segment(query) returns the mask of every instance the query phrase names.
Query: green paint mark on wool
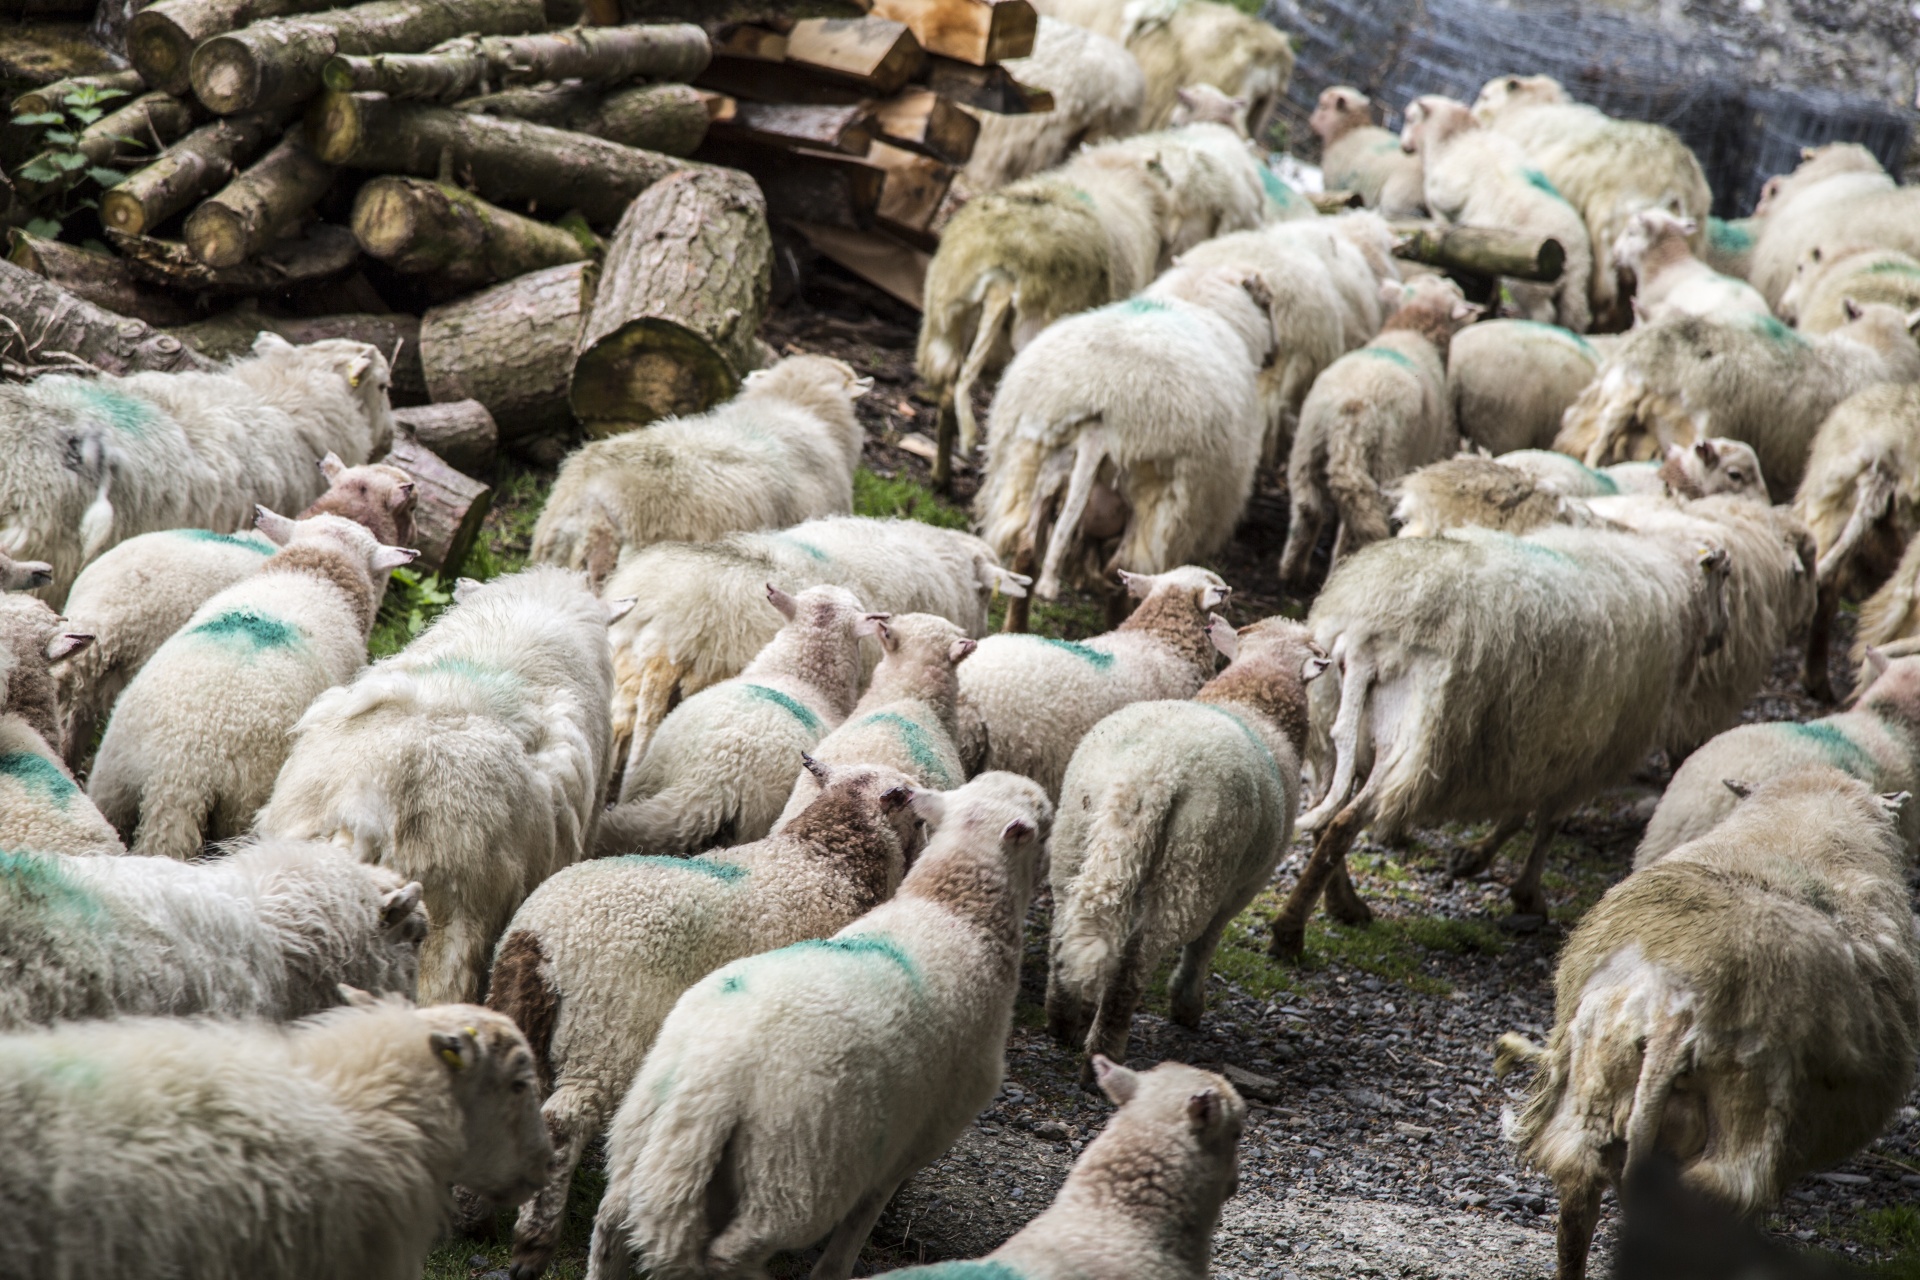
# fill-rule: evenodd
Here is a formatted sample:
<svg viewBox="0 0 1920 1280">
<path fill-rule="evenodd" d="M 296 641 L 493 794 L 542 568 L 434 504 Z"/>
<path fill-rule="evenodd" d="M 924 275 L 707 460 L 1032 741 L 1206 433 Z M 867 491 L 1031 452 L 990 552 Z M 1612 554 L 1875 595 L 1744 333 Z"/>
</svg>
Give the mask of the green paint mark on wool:
<svg viewBox="0 0 1920 1280">
<path fill-rule="evenodd" d="M 215 639 L 242 643 L 255 652 L 296 647 L 304 640 L 304 633 L 298 628 L 281 620 L 251 609 L 236 609 L 222 612 L 190 630 L 187 635 L 203 635 Z"/>
<path fill-rule="evenodd" d="M 203 529 L 183 529 L 174 531 L 175 536 L 197 542 L 237 547 L 264 556 L 272 554 L 278 548 L 262 537 L 240 534 L 225 534 Z"/>
<path fill-rule="evenodd" d="M 467 659 L 453 656 L 444 656 L 434 660 L 421 669 L 423 674 L 440 674 L 483 684 L 518 684 L 518 677 L 511 672 Z"/>
<path fill-rule="evenodd" d="M 815 951 L 824 951 L 851 956 L 883 959 L 899 967 L 917 992 L 921 988 L 922 980 L 916 964 L 898 944 L 891 939 L 879 934 L 862 934 L 846 937 L 810 940 L 791 945 L 783 950 L 788 953 Z"/>
<path fill-rule="evenodd" d="M 1920 268 L 1905 263 L 1889 261 L 1873 263 L 1860 272 L 1864 275 L 1887 274 L 1894 274 L 1906 276 L 1920 276 Z"/>
<path fill-rule="evenodd" d="M 1095 202 L 1092 196 L 1085 191 L 1074 187 L 1071 191 L 1073 198 L 1086 205 L 1091 208 L 1095 206 Z"/>
<path fill-rule="evenodd" d="M 1034 637 L 1042 643 L 1068 653 L 1090 663 L 1098 669 L 1104 670 L 1110 668 L 1114 661 L 1113 655 L 1094 648 L 1083 642 L 1068 641 L 1047 637 Z"/>
<path fill-rule="evenodd" d="M 884 725 L 893 729 L 902 741 L 915 765 L 931 784 L 943 790 L 951 789 L 959 785 L 942 762 L 924 727 L 911 719 L 894 712 L 879 712 L 863 718 L 862 724 Z"/>
<path fill-rule="evenodd" d="M 0 777 L 14 778 L 26 791 L 37 792 L 57 809 L 63 812 L 67 810 L 78 788 L 51 760 L 31 752 L 0 752 Z"/>
<path fill-rule="evenodd" d="M 79 397 L 89 412 L 102 418 L 115 429 L 133 435 L 139 435 L 154 421 L 155 413 L 152 406 L 141 400 L 109 389 L 97 382 L 81 381 L 75 384 Z"/>
<path fill-rule="evenodd" d="M 818 562 L 825 563 L 830 560 L 829 555 L 817 547 L 803 540 L 789 535 L 776 535 L 777 540 L 798 550 Z"/>
<path fill-rule="evenodd" d="M 1763 337 L 1778 344 L 1796 346 L 1807 346 L 1806 340 L 1799 334 L 1771 315 L 1750 314 L 1742 318 Z"/>
<path fill-rule="evenodd" d="M 725 977 L 720 982 L 719 989 L 722 994 L 738 994 L 744 990 L 744 981 L 738 974 Z"/>
<path fill-rule="evenodd" d="M 1831 723 L 1819 721 L 1789 725 L 1787 732 L 1802 738 L 1821 751 L 1835 767 L 1863 780 L 1871 776 L 1874 762 L 1869 754 Z"/>
<path fill-rule="evenodd" d="M 1752 248 L 1754 241 L 1753 232 L 1747 227 L 1735 225 L 1719 218 L 1709 217 L 1707 221 L 1708 242 L 1716 249 L 1731 253 L 1742 252 Z"/>
<path fill-rule="evenodd" d="M 74 882 L 65 871 L 58 857 L 46 854 L 0 851 L 0 885 L 12 901 L 34 912 L 74 914 L 91 919 L 101 913 L 102 906 L 94 894 Z"/>
<path fill-rule="evenodd" d="M 1196 701 L 1193 705 L 1201 707 L 1224 717 L 1234 724 L 1254 747 L 1266 764 L 1277 783 L 1281 777 L 1279 767 L 1269 747 L 1240 716 L 1229 710 L 1216 704 Z"/>
<path fill-rule="evenodd" d="M 1416 370 L 1413 361 L 1405 354 L 1391 347 L 1369 345 L 1358 349 L 1354 355 L 1384 359 L 1411 371 Z"/>
<path fill-rule="evenodd" d="M 1165 313 L 1170 309 L 1166 303 L 1158 299 L 1136 296 L 1118 304 L 1117 309 L 1121 314 L 1138 315 Z"/>
<path fill-rule="evenodd" d="M 1300 203 L 1300 197 L 1263 164 L 1260 168 L 1261 182 L 1266 195 L 1281 209 L 1289 209 Z"/>
<path fill-rule="evenodd" d="M 1508 322 L 1546 333 L 1571 344 L 1587 355 L 1598 360 L 1598 352 L 1580 335 L 1557 325 L 1528 320 L 1515 320 Z"/>
<path fill-rule="evenodd" d="M 682 870 L 711 877 L 726 883 L 733 883 L 747 876 L 749 868 L 737 864 L 717 862 L 703 856 L 681 857 L 636 854 L 619 856 L 613 860 L 622 864 L 651 866 L 661 869 Z"/>
<path fill-rule="evenodd" d="M 1536 169 L 1528 168 L 1523 171 L 1523 175 L 1528 184 L 1540 191 L 1563 203 L 1567 203 L 1564 197 L 1545 174 Z"/>
<path fill-rule="evenodd" d="M 987 1259 L 952 1261 L 907 1268 L 891 1273 L 901 1277 L 912 1277 L 918 1280 L 1026 1280 L 1023 1273 L 1001 1262 Z"/>
<path fill-rule="evenodd" d="M 776 705 L 794 717 L 810 732 L 817 734 L 822 730 L 822 722 L 811 710 L 790 696 L 777 690 L 754 684 L 747 684 L 742 687 L 749 696 Z"/>
</svg>

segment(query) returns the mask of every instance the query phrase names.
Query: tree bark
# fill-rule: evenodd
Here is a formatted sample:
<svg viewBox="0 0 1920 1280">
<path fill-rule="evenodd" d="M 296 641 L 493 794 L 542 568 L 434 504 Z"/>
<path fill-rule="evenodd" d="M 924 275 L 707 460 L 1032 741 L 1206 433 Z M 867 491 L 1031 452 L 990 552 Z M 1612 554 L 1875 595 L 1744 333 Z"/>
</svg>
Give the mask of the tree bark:
<svg viewBox="0 0 1920 1280">
<path fill-rule="evenodd" d="M 335 92 L 379 91 L 396 98 L 452 102 L 485 82 L 508 87 L 571 80 L 611 86 L 643 77 L 658 80 L 686 80 L 701 73 L 710 58 L 706 32 L 690 23 L 661 26 L 587 27 L 545 34 L 452 40 L 420 54 L 335 55 L 323 69 L 324 84 Z"/>
<path fill-rule="evenodd" d="M 1499 228 L 1445 225 L 1434 223 L 1394 223 L 1396 256 L 1430 265 L 1488 276 L 1501 276 L 1529 281 L 1550 282 L 1558 280 L 1564 265 L 1565 251 L 1558 241 Z"/>
<path fill-rule="evenodd" d="M 13 100 L 10 109 L 12 115 L 45 113 L 63 108 L 67 95 L 84 86 L 102 90 L 117 90 L 126 95 L 138 95 L 146 90 L 147 84 L 136 70 L 59 80 L 21 94 Z"/>
<path fill-rule="evenodd" d="M 591 116 L 602 100 L 602 93 L 589 86 L 572 84 L 568 85 L 546 85 L 509 89 L 468 98 L 453 105 L 453 109 L 465 113 L 519 120 L 545 126 L 579 131 L 577 123 Z"/>
<path fill-rule="evenodd" d="M 190 132 L 153 161 L 101 196 L 101 217 L 107 228 L 130 235 L 142 235 L 208 192 L 219 189 L 284 126 L 284 113 L 256 113 L 221 119 Z"/>
<path fill-rule="evenodd" d="M 190 60 L 197 45 L 210 38 L 260 20 L 328 8 L 327 0 L 160 0 L 134 14 L 126 27 L 127 56 L 148 86 L 181 96 L 191 91 Z"/>
<path fill-rule="evenodd" d="M 455 105 L 459 112 L 511 119 L 588 134 L 627 146 L 674 156 L 689 156 L 704 143 L 712 116 L 705 93 L 681 84 L 647 84 L 604 94 L 586 85 L 568 84 L 511 89 L 466 100 Z"/>
<path fill-rule="evenodd" d="M 210 371 L 216 367 L 171 334 L 160 332 L 142 321 L 112 313 L 11 262 L 0 264 L 0 361 L 13 376 L 31 376 L 39 372 L 89 368 L 119 375 L 141 371 Z"/>
<path fill-rule="evenodd" d="M 423 104 L 395 102 L 377 94 L 329 95 L 308 115 L 307 130 L 315 151 L 325 162 L 382 172 L 437 178 L 444 157 L 462 182 L 493 203 L 536 203 L 557 212 L 577 207 L 591 223 L 604 227 L 617 222 L 632 199 L 659 179 L 692 166 L 682 160 L 563 130 Z"/>
<path fill-rule="evenodd" d="M 542 29 L 546 20 L 540 0 L 379 0 L 351 8 L 268 20 L 206 40 L 193 53 L 190 70 L 194 91 L 210 109 L 223 114 L 297 104 L 320 91 L 322 68 L 333 55 L 420 51 L 465 34 L 496 35 Z"/>
<path fill-rule="evenodd" d="M 412 178 L 377 178 L 362 186 L 351 216 L 352 231 L 364 251 L 404 274 L 429 274 L 448 284 L 479 286 L 591 256 L 575 237 L 559 228 L 500 209 L 459 188 Z"/>
<path fill-rule="evenodd" d="M 870 12 L 873 16 L 895 20 L 906 24 L 922 47 L 927 51 L 978 66 L 1031 55 L 1037 30 L 1037 15 L 1029 0 L 875 0 Z"/>
<path fill-rule="evenodd" d="M 166 293 L 142 286 L 124 259 L 37 236 L 14 227 L 9 261 L 49 280 L 86 301 L 112 312 L 165 327 L 190 318 L 191 313 Z"/>
<path fill-rule="evenodd" d="M 210 268 L 183 242 L 123 234 L 107 229 L 107 237 L 114 248 L 130 261 L 137 276 L 171 288 L 203 292 L 238 294 L 262 294 L 279 292 L 347 272 L 360 257 L 357 244 L 345 228 L 313 222 L 299 236 L 277 240 L 253 258 L 229 268 Z"/>
<path fill-rule="evenodd" d="M 581 334 L 569 396 L 575 415 L 590 426 L 648 422 L 669 414 L 698 413 L 734 395 L 742 377 L 759 362 L 754 336 L 767 305 L 771 281 L 771 244 L 764 199 L 755 183 L 743 173 L 713 169 L 675 175 L 632 202 L 610 245 L 594 305 Z"/>
<path fill-rule="evenodd" d="M 193 112 L 190 105 L 164 93 L 145 93 L 77 134 L 72 150 L 86 157 L 88 164 L 103 166 L 156 149 L 174 141 L 191 128 Z M 29 181 L 16 173 L 17 188 L 30 199 L 58 185 Z M 43 152 L 28 164 L 43 160 L 48 153 Z"/>
<path fill-rule="evenodd" d="M 790 148 L 808 148 L 854 155 L 866 155 L 874 139 L 875 128 L 867 105 L 816 105 L 740 103 L 731 121 L 716 124 L 713 130 L 716 137 Z"/>
<path fill-rule="evenodd" d="M 316 159 L 296 135 L 290 135 L 258 162 L 193 211 L 186 220 L 183 234 L 198 260 L 214 268 L 234 267 L 264 248 L 311 210 L 332 183 L 335 170 Z"/>
<path fill-rule="evenodd" d="M 566 396 L 577 341 L 593 295 L 594 267 L 586 263 L 575 263 L 530 273 L 427 312 L 422 319 L 420 348 L 428 392 L 435 402 L 475 399 L 493 415 L 503 441 L 571 426 L 572 418 Z"/>
<path fill-rule="evenodd" d="M 449 403 L 429 404 L 395 409 L 394 418 L 401 431 L 445 460 L 450 466 L 470 475 L 490 472 L 494 462 L 498 440 L 498 428 L 492 416 L 480 402 L 469 399 Z"/>
<path fill-rule="evenodd" d="M 397 435 L 385 462 L 406 472 L 415 483 L 414 544 L 421 553 L 416 563 L 448 577 L 458 573 L 477 538 L 492 498 L 492 488 L 457 471 L 417 440 Z"/>
</svg>

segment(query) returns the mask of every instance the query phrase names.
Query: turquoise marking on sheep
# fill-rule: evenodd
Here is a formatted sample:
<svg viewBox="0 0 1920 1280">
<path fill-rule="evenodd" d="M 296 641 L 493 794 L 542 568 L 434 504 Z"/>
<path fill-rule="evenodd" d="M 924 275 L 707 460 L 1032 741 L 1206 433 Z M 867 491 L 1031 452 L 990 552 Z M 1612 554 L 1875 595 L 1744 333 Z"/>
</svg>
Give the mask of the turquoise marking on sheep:
<svg viewBox="0 0 1920 1280">
<path fill-rule="evenodd" d="M 1529 167 L 1522 172 L 1528 184 L 1557 200 L 1563 203 L 1568 203 L 1565 198 L 1548 178 L 1541 171 Z"/>
<path fill-rule="evenodd" d="M 1597 360 L 1598 352 L 1583 337 L 1557 325 L 1527 320 L 1516 320 L 1509 323 L 1525 326 L 1530 329 L 1544 332 L 1577 347 L 1581 352 Z"/>
<path fill-rule="evenodd" d="M 183 529 L 174 531 L 175 535 L 192 541 L 237 547 L 264 556 L 270 555 L 278 549 L 265 539 L 241 535 L 220 533 L 203 529 Z"/>
<path fill-rule="evenodd" d="M 495 684 L 518 685 L 519 678 L 511 672 L 467 659 L 454 656 L 444 656 L 434 660 L 421 669 L 422 674 L 442 674 L 483 684 Z"/>
<path fill-rule="evenodd" d="M 923 726 L 912 720 L 895 712 L 880 712 L 864 717 L 862 724 L 883 725 L 893 729 L 906 747 L 915 765 L 930 782 L 944 790 L 953 788 L 959 785 L 942 762 Z"/>
<path fill-rule="evenodd" d="M 1806 340 L 1799 334 L 1771 315 L 1749 315 L 1744 318 L 1763 337 L 1778 344 L 1796 346 L 1807 346 Z"/>
<path fill-rule="evenodd" d="M 1920 276 L 1920 269 L 1904 263 L 1896 262 L 1878 262 L 1868 266 L 1860 273 L 1865 275 L 1882 274 L 1896 274 L 1906 276 Z"/>
<path fill-rule="evenodd" d="M 297 627 L 252 609 L 235 609 L 222 612 L 190 630 L 188 635 L 204 635 L 216 640 L 234 642 L 256 653 L 272 649 L 296 648 L 304 639 L 304 633 Z"/>
<path fill-rule="evenodd" d="M 1095 202 L 1092 196 L 1084 190 L 1072 187 L 1071 192 L 1073 198 L 1091 208 L 1095 206 Z"/>
<path fill-rule="evenodd" d="M 1003 1263 L 991 1260 L 963 1260 L 944 1262 L 903 1269 L 893 1274 L 904 1277 L 914 1277 L 918 1280 L 1026 1280 L 1023 1273 Z"/>
<path fill-rule="evenodd" d="M 749 874 L 749 868 L 737 864 L 718 862 L 702 856 L 681 858 L 680 856 L 636 855 L 621 855 L 614 860 L 623 864 L 687 871 L 708 876 L 726 883 L 736 882 Z"/>
<path fill-rule="evenodd" d="M 65 813 L 78 789 L 75 784 L 51 761 L 37 754 L 28 752 L 0 752 L 0 777 L 14 778 L 27 792 L 38 792 L 44 800 Z"/>
<path fill-rule="evenodd" d="M 1269 747 L 1240 716 L 1229 710 L 1216 704 L 1197 701 L 1194 705 L 1222 716 L 1233 723 L 1253 746 L 1266 764 L 1276 783 L 1280 782 L 1281 776 L 1278 764 Z"/>
<path fill-rule="evenodd" d="M 804 540 L 783 534 L 777 535 L 777 540 L 802 552 L 818 562 L 825 563 L 830 560 L 828 554 Z"/>
<path fill-rule="evenodd" d="M 922 976 L 912 958 L 893 940 L 882 935 L 870 933 L 848 937 L 810 940 L 791 945 L 784 949 L 789 952 L 825 951 L 857 957 L 872 957 L 889 961 L 899 967 L 917 994 L 922 986 Z"/>
<path fill-rule="evenodd" d="M 1874 763 L 1870 755 L 1835 726 L 1826 722 L 1817 721 L 1791 725 L 1788 731 L 1808 742 L 1824 754 L 1832 765 L 1857 778 L 1866 779 L 1871 776 Z"/>
<path fill-rule="evenodd" d="M 1134 315 L 1144 315 L 1168 312 L 1169 308 L 1166 303 L 1158 299 L 1135 296 L 1118 305 L 1121 314 Z"/>
<path fill-rule="evenodd" d="M 124 394 L 111 390 L 97 382 L 82 381 L 75 383 L 76 391 L 88 411 L 104 419 L 112 428 L 138 437 L 153 422 L 155 415 L 153 408 L 145 402 Z"/>
<path fill-rule="evenodd" d="M 1260 168 L 1261 182 L 1266 195 L 1281 209 L 1290 209 L 1299 203 L 1300 197 L 1263 164 Z"/>
<path fill-rule="evenodd" d="M 1588 467 L 1576 461 L 1575 464 L 1588 480 L 1605 496 L 1616 496 L 1621 492 L 1618 480 L 1604 471 Z"/>
<path fill-rule="evenodd" d="M 749 696 L 776 705 L 799 721 L 809 732 L 817 734 L 822 731 L 822 722 L 811 710 L 790 696 L 777 690 L 754 684 L 747 684 L 742 687 Z"/>
<path fill-rule="evenodd" d="M 1352 354 L 1387 360 L 1410 371 L 1416 370 L 1413 361 L 1405 354 L 1391 347 L 1378 347 L 1369 345 L 1358 349 Z"/>
<path fill-rule="evenodd" d="M 719 984 L 719 989 L 722 994 L 738 994 L 744 990 L 744 980 L 740 975 L 736 974 L 724 977 Z"/>
<path fill-rule="evenodd" d="M 1743 252 L 1753 247 L 1754 235 L 1749 228 L 1735 225 L 1722 219 L 1710 216 L 1707 221 L 1707 231 L 1710 244 L 1716 249 L 1730 253 Z"/>
<path fill-rule="evenodd" d="M 1034 637 L 1042 643 L 1063 651 L 1088 662 L 1098 669 L 1105 670 L 1111 667 L 1114 661 L 1113 655 L 1094 648 L 1088 644 L 1045 637 Z"/>
<path fill-rule="evenodd" d="M 21 907 L 35 914 L 66 914 L 77 915 L 90 920 L 100 915 L 103 909 L 101 902 L 94 894 L 73 881 L 54 855 L 0 851 L 0 885 L 4 885 L 5 895 Z"/>
</svg>

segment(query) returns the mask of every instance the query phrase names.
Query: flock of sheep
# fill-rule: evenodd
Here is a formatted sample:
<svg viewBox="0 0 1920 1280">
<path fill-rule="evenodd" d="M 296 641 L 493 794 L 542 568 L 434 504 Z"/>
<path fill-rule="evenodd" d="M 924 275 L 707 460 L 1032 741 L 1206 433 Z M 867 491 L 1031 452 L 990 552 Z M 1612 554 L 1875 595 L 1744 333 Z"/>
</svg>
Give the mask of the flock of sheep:
<svg viewBox="0 0 1920 1280">
<path fill-rule="evenodd" d="M 1303 830 L 1316 844 L 1268 935 L 1276 957 L 1299 955 L 1310 911 L 1368 921 L 1344 861 L 1356 837 L 1454 821 L 1495 824 L 1452 868 L 1476 874 L 1531 820 L 1515 909 L 1545 916 L 1542 872 L 1559 821 L 1660 751 L 1679 764 L 1627 877 L 1573 931 L 1548 1045 L 1503 1037 L 1495 1067 L 1537 1073 L 1512 1136 L 1560 1191 L 1559 1274 L 1582 1276 L 1604 1186 L 1656 1149 L 1678 1158 L 1690 1183 L 1745 1211 L 1872 1139 L 1907 1093 L 1920 1041 L 1920 956 L 1905 875 L 1920 834 L 1920 541 L 1920 199 L 1852 145 L 1817 149 L 1742 224 L 1713 223 L 1698 163 L 1665 129 L 1610 120 L 1539 77 L 1494 80 L 1474 105 L 1421 97 L 1399 138 L 1371 124 L 1364 94 L 1330 88 L 1314 116 L 1327 176 L 1376 208 L 1322 218 L 1249 147 L 1291 69 L 1284 39 L 1220 6 L 1051 2 L 1026 79 L 1056 92 L 1057 116 L 991 122 L 929 275 L 919 371 L 977 443 L 971 391 L 997 367 L 976 515 L 982 535 L 850 515 L 864 381 L 836 359 L 790 355 L 712 413 L 592 442 L 566 459 L 533 535 L 533 568 L 456 589 L 452 606 L 400 653 L 368 665 L 366 642 L 389 570 L 412 559 L 412 481 L 378 459 L 394 432 L 381 353 L 345 340 L 293 347 L 271 335 L 222 373 L 43 378 L 0 394 L 0 1142 L 0 1197 L 22 1274 L 414 1276 L 441 1230 L 517 1203 L 514 1276 L 532 1280 L 554 1256 L 577 1163 L 604 1135 L 609 1179 L 592 1237 L 593 1276 L 762 1276 L 773 1253 L 825 1242 L 814 1276 L 845 1278 L 895 1188 L 945 1151 L 1000 1085 L 1031 894 L 1051 885 L 1046 1020 L 1120 1109 L 1044 1213 L 985 1262 L 921 1269 L 926 1277 L 1204 1277 L 1245 1111 L 1230 1083 L 1187 1066 L 1121 1067 L 1143 990 L 1172 955 L 1171 1016 L 1199 1025 L 1213 952 Z M 1555 238 L 1567 252 L 1559 282 L 1503 284 L 1504 320 L 1395 258 L 1384 217 L 1417 213 Z M 1228 543 L 1261 466 L 1285 470 L 1294 515 L 1277 573 L 1304 595 L 1329 534 L 1333 563 L 1305 621 L 1224 622 L 1229 584 L 1198 564 Z M 1817 691 L 1838 600 L 1866 595 L 1853 708 L 1812 723 L 1734 726 L 1784 646 L 1805 628 Z M 986 631 L 989 600 L 1110 582 L 1116 629 L 1081 643 Z"/>
</svg>

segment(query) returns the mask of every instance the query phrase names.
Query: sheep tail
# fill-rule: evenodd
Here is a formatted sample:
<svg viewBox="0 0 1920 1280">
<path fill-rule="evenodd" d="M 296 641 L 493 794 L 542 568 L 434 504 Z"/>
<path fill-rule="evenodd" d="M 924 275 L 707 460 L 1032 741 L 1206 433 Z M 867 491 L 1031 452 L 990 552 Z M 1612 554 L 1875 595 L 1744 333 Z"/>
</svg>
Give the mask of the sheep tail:
<svg viewBox="0 0 1920 1280">
<path fill-rule="evenodd" d="M 1340 703 L 1330 735 L 1335 758 L 1333 779 L 1320 803 L 1299 818 L 1296 829 L 1304 833 L 1316 833 L 1344 807 L 1353 788 L 1361 756 L 1371 751 L 1369 700 L 1378 670 L 1363 654 L 1342 655 L 1342 673 Z"/>
<path fill-rule="evenodd" d="M 986 282 L 980 301 L 980 309 L 973 340 L 961 368 L 954 388 L 955 406 L 959 429 L 959 450 L 964 455 L 972 452 L 978 439 L 978 425 L 972 409 L 972 388 L 983 372 L 1001 331 L 1009 319 L 1016 298 L 1012 281 L 996 273 Z"/>
<path fill-rule="evenodd" d="M 1137 930 L 1139 906 L 1178 798 L 1176 787 L 1162 777 L 1112 783 L 1096 800 L 1079 871 L 1074 881 L 1059 937 L 1058 972 L 1067 988 L 1090 996 L 1099 989 L 1127 953 L 1127 941 Z"/>
<path fill-rule="evenodd" d="M 1627 1126 L 1625 1168 L 1630 1169 L 1653 1152 L 1675 1080 L 1691 1068 L 1693 1019 L 1689 1005 L 1677 1002 L 1660 1011 L 1646 1039 L 1640 1073 Z"/>
<path fill-rule="evenodd" d="M 1109 454 L 1109 438 L 1105 429 L 1097 424 L 1084 427 L 1079 433 L 1066 496 L 1058 518 L 1048 540 L 1042 574 L 1032 590 L 1041 599 L 1056 599 L 1060 586 L 1060 566 L 1067 552 L 1074 543 L 1079 523 L 1087 506 L 1099 467 Z"/>
<path fill-rule="evenodd" d="M 1548 1058 L 1547 1050 L 1518 1033 L 1508 1032 L 1500 1036 L 1496 1042 L 1493 1066 L 1494 1075 L 1498 1079 L 1503 1079 L 1514 1071 L 1523 1067 L 1537 1065 Z"/>
<path fill-rule="evenodd" d="M 1379 411 L 1361 402 L 1348 405 L 1342 421 L 1328 433 L 1326 471 L 1328 486 L 1338 507 L 1342 526 L 1340 541 L 1344 555 L 1361 546 L 1390 537 L 1388 503 L 1372 473 L 1371 444 L 1386 435 L 1384 431 L 1370 429 L 1359 421 Z"/>
<path fill-rule="evenodd" d="M 205 823 L 210 807 L 210 797 L 202 795 L 188 796 L 169 796 L 150 784 L 142 798 L 140 818 L 135 837 L 130 843 L 130 852 L 137 855 L 170 857 L 179 861 L 191 860 L 200 853 L 204 843 Z"/>
<path fill-rule="evenodd" d="M 732 1062 L 676 1081 L 670 1076 L 650 1079 L 645 1071 L 636 1085 L 664 1091 L 643 1119 L 644 1134 L 630 1167 L 645 1187 L 629 1184 L 622 1199 L 629 1215 L 630 1240 L 646 1275 L 657 1280 L 714 1275 L 709 1253 L 737 1211 L 738 1189 L 732 1176 L 732 1147 L 741 1122 L 739 1100 L 746 1091 L 736 1074 L 747 1069 L 751 1059 L 737 1056 Z"/>
<path fill-rule="evenodd" d="M 676 856 L 696 853 L 720 832 L 728 817 L 726 797 L 709 785 L 689 784 L 675 785 L 655 794 L 618 804 L 601 815 L 595 838 L 595 856 L 635 853 Z"/>
<path fill-rule="evenodd" d="M 88 436 L 80 440 L 79 461 L 86 475 L 97 477 L 94 498 L 82 514 L 79 530 L 82 538 L 82 562 L 90 562 L 109 546 L 116 512 L 110 499 L 112 470 L 105 456 L 105 443 L 97 437 Z"/>
<path fill-rule="evenodd" d="M 1816 570 L 1816 580 L 1822 588 L 1829 586 L 1852 556 L 1856 547 L 1872 525 L 1886 514 L 1894 496 L 1896 484 L 1883 459 L 1877 461 L 1858 479 L 1855 502 L 1846 523 L 1838 537 L 1819 557 Z"/>
</svg>

